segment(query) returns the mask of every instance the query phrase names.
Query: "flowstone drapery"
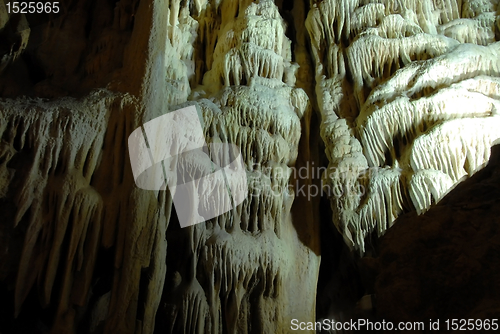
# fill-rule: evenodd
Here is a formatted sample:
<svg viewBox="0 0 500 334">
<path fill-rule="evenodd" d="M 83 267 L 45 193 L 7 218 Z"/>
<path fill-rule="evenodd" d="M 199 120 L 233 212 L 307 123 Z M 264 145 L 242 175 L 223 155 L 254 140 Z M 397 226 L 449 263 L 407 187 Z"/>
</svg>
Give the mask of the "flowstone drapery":
<svg viewBox="0 0 500 334">
<path fill-rule="evenodd" d="M 0 332 L 103 333 L 289 333 L 291 320 L 314 321 L 321 250 L 335 247 L 324 236 L 332 222 L 351 249 L 362 256 L 369 249 L 364 242 L 385 233 L 405 211 L 425 212 L 459 182 L 482 168 L 489 158 L 491 145 L 499 138 L 500 115 L 500 3 L 495 0 L 440 1 L 302 0 L 220 0 L 178 0 L 62 1 L 59 15 L 37 14 L 15 15 L 7 12 L 6 1 L 0 0 L 0 282 Z M 180 229 L 169 191 L 143 191 L 134 184 L 126 140 L 136 128 L 188 102 L 197 105 L 203 117 L 206 144 L 231 143 L 240 147 L 248 183 L 248 199 L 231 211 L 203 223 Z M 328 210 L 321 206 L 319 186 L 329 197 L 332 219 L 319 220 Z M 194 173 L 201 168 L 194 162 L 190 169 Z"/>
<path fill-rule="evenodd" d="M 413 210 L 422 213 L 435 203 L 464 176 L 470 176 L 487 162 L 493 142 L 499 138 L 498 127 L 500 45 L 495 38 L 498 34 L 498 1 L 478 1 L 402 1 L 390 2 L 345 0 L 336 2 L 313 2 L 306 23 L 316 64 L 316 90 L 322 118 L 321 131 L 330 165 L 324 176 L 327 189 L 345 188 L 345 193 L 331 192 L 333 221 L 349 245 L 363 254 L 365 250 L 365 238 L 375 233 L 381 236 L 401 213 Z"/>
</svg>

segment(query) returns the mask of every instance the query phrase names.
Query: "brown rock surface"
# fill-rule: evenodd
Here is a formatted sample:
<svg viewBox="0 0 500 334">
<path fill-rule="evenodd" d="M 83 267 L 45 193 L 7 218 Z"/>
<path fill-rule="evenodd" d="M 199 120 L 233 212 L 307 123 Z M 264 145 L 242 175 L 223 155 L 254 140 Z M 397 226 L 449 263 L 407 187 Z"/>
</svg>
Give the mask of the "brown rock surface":
<svg viewBox="0 0 500 334">
<path fill-rule="evenodd" d="M 403 321 L 425 321 L 441 319 L 441 329 L 445 328 L 443 322 L 447 319 L 498 319 L 500 315 L 499 299 L 500 263 L 500 208 L 498 204 L 500 197 L 500 146 L 494 146 L 491 159 L 487 167 L 457 186 L 436 205 L 423 215 L 409 214 L 399 217 L 396 223 L 380 241 L 379 250 L 375 260 L 363 260 L 377 271 L 373 291 L 376 295 L 375 314 L 380 319 Z"/>
</svg>

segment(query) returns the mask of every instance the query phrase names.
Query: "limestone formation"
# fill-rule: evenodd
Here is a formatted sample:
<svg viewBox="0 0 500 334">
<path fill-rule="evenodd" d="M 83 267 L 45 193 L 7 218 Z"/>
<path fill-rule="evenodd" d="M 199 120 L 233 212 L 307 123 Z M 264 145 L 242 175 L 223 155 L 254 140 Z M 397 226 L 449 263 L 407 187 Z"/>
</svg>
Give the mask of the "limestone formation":
<svg viewBox="0 0 500 334">
<path fill-rule="evenodd" d="M 470 1 L 461 4 L 453 1 L 392 2 L 346 1 L 335 2 L 325 1 L 313 4 L 306 23 L 310 35 L 316 66 L 316 90 L 322 118 L 321 132 L 330 164 L 324 180 L 330 189 L 347 189 L 341 194 L 334 191 L 331 195 L 333 221 L 349 245 L 363 253 L 365 249 L 363 240 L 373 232 L 382 235 L 402 212 L 413 210 L 422 213 L 439 200 L 451 187 L 465 176 L 470 176 L 487 162 L 492 144 L 500 136 L 498 132 L 499 44 L 494 37 L 499 35 L 494 23 L 498 21 L 497 2 Z"/>
<path fill-rule="evenodd" d="M 206 137 L 212 142 L 230 142 L 239 146 L 246 165 L 249 184 L 249 196 L 234 212 L 220 216 L 207 224 L 196 225 L 189 229 L 186 249 L 189 255 L 185 257 L 192 269 L 186 270 L 186 264 L 176 262 L 171 265 L 172 271 L 168 278 L 175 282 L 171 294 L 167 295 L 165 312 L 172 317 L 166 321 L 173 332 L 200 333 L 217 333 L 225 328 L 230 332 L 286 332 L 291 314 L 300 312 L 313 319 L 314 290 L 308 290 L 310 297 L 303 297 L 300 303 L 296 302 L 288 288 L 300 284 L 293 271 L 306 265 L 310 267 L 313 281 L 318 268 L 318 261 L 295 237 L 290 210 L 294 194 L 288 187 L 290 170 L 297 158 L 301 129 L 301 118 L 307 117 L 308 99 L 303 90 L 294 88 L 294 71 L 297 66 L 291 62 L 290 40 L 284 35 L 285 25 L 273 1 L 242 2 L 237 5 L 226 1 L 222 6 L 221 22 L 211 28 L 210 34 L 201 33 L 195 45 L 211 45 L 213 36 L 219 35 L 212 50 L 197 49 L 194 56 L 197 63 L 203 64 L 208 70 L 190 95 L 199 102 L 205 123 Z M 221 10 L 217 4 L 206 3 L 198 22 L 207 22 Z M 208 29 L 200 25 L 201 32 Z"/>
<path fill-rule="evenodd" d="M 292 62 L 291 40 L 285 36 L 286 25 L 273 1 L 226 3 L 197 3 L 194 9 L 189 3 L 155 3 L 152 9 L 145 1 L 139 5 L 129 43 L 123 56 L 123 68 L 110 75 L 117 77 L 106 90 L 94 90 L 83 98 L 57 97 L 50 100 L 20 97 L 2 102 L 3 145 L 2 194 L 17 205 L 8 224 L 26 229 L 23 249 L 19 251 L 19 266 L 6 268 L 6 276 L 17 270 L 14 296 L 15 316 L 20 315 L 30 291 L 37 290 L 43 307 L 56 305 L 51 332 L 71 333 L 84 324 L 89 332 L 153 332 L 156 313 L 166 322 L 159 327 L 174 333 L 217 333 L 223 331 L 286 332 L 289 320 L 298 314 L 314 321 L 315 287 L 319 266 L 317 247 L 300 241 L 295 225 L 314 233 L 316 221 L 294 221 L 290 212 L 295 192 L 288 186 L 291 170 L 297 160 L 302 123 L 311 115 L 309 99 L 303 90 L 295 87 L 295 72 L 299 65 Z M 209 145 L 224 142 L 236 144 L 241 150 L 249 183 L 249 197 L 232 211 L 195 226 L 179 229 L 170 194 L 164 191 L 144 191 L 135 187 L 127 159 L 127 136 L 140 124 L 188 100 L 196 102 L 203 115 L 205 136 Z M 111 51 L 100 35 L 88 52 L 82 74 L 88 78 L 100 77 Z M 119 15 L 131 9 L 124 3 L 116 6 L 113 24 L 105 29 L 107 35 L 129 28 Z M 104 273 L 94 273 L 101 252 L 111 252 L 114 259 Z M 37 91 L 51 96 L 62 94 L 56 81 L 46 80 Z M 148 50 L 146 59 L 139 58 L 141 48 Z M 197 160 L 188 172 L 197 173 Z M 17 256 L 7 251 L 4 258 Z"/>
<path fill-rule="evenodd" d="M 321 235 L 332 222 L 352 250 L 363 256 L 367 239 L 383 235 L 402 213 L 413 211 L 422 215 L 458 183 L 483 167 L 489 159 L 491 146 L 500 136 L 500 3 L 496 0 L 339 0 L 309 1 L 259 0 L 179 0 L 61 1 L 61 14 L 8 14 L 5 0 L 0 0 L 0 280 L 0 332 L 101 333 L 289 333 L 291 319 L 314 322 L 321 249 L 335 247 Z M 205 222 L 181 229 L 170 190 L 144 190 L 135 185 L 127 145 L 129 135 L 142 125 L 186 104 L 195 105 L 202 116 L 208 155 L 225 155 L 215 149 L 223 142 L 239 147 L 248 182 L 246 199 L 230 211 Z M 215 167 L 210 161 L 186 160 L 185 173 L 197 181 Z M 323 223 L 319 186 L 328 196 L 333 216 Z M 210 204 L 201 199 L 192 202 L 193 212 L 203 212 Z M 165 143 L 169 134 L 159 131 L 154 145 Z M 204 188 L 205 194 L 223 193 L 227 188 Z M 320 178 L 310 170 L 314 163 L 324 172 Z M 3 316 L 1 311 L 8 308 L 12 314 Z M 296 172 L 306 167 L 307 176 Z M 23 322 L 29 317 L 34 325 Z"/>
</svg>

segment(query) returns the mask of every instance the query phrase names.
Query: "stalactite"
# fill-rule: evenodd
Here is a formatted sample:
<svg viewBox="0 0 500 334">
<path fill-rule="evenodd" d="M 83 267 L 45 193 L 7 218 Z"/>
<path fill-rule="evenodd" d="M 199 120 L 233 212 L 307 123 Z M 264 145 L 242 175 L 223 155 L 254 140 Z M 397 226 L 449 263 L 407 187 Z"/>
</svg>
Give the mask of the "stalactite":
<svg viewBox="0 0 500 334">
<path fill-rule="evenodd" d="M 65 4 L 64 14 L 34 28 L 22 14 L 17 21 L 6 13 L 5 1 L 0 0 L 0 74 L 7 73 L 9 81 L 0 77 L 0 93 L 13 98 L 0 100 L 0 208 L 6 212 L 0 226 L 0 280 L 12 281 L 16 317 L 33 304 L 31 294 L 38 294 L 40 306 L 48 309 L 52 333 L 152 333 L 156 330 L 171 333 L 288 333 L 293 316 L 313 322 L 320 256 L 318 211 L 320 194 L 300 187 L 321 185 L 331 204 L 333 222 L 348 246 L 363 256 L 367 240 L 383 235 L 402 213 L 415 210 L 419 215 L 436 203 L 461 180 L 475 173 L 488 161 L 491 147 L 499 139 L 500 81 L 500 6 L 496 0 L 365 0 L 283 1 L 262 0 L 128 1 Z M 179 157 L 175 172 L 162 166 L 171 188 L 144 190 L 135 185 L 127 146 L 129 134 L 140 128 L 187 104 L 195 105 L 202 119 L 203 139 L 191 143 L 193 128 L 186 126 L 187 136 L 174 136 L 170 125 L 162 124 L 144 146 L 153 155 L 153 146 L 171 145 L 172 154 L 197 145 L 204 148 Z M 322 159 L 314 150 L 316 130 L 324 143 L 328 166 L 320 176 L 298 176 L 297 168 Z M 184 213 L 176 201 L 180 185 L 187 183 L 202 190 L 186 199 L 190 206 Z M 179 226 L 183 214 L 198 224 Z M 206 220 L 215 203 L 219 199 L 217 216 Z M 228 148 L 238 148 L 241 160 L 235 160 Z M 25 238 L 18 248 L 12 246 L 19 234 Z M 235 170 L 218 171 L 234 161 Z M 232 177 L 244 174 L 247 181 Z"/>
<path fill-rule="evenodd" d="M 495 25 L 498 16 L 494 3 L 468 0 L 461 5 L 454 1 L 399 1 L 393 2 L 379 1 L 349 2 L 350 9 L 346 11 L 347 1 L 335 2 L 325 1 L 314 5 L 309 14 L 306 23 L 316 64 L 316 90 L 319 108 L 322 114 L 321 135 L 325 143 L 325 151 L 330 163 L 324 178 L 325 189 L 338 190 L 330 195 L 335 224 L 349 245 L 363 253 L 365 249 L 364 239 L 374 231 L 381 236 L 401 212 L 414 208 L 419 214 L 424 211 L 465 175 L 471 175 L 488 160 L 490 147 L 498 137 L 493 129 L 496 125 L 498 105 L 498 36 Z M 335 15 L 340 7 L 350 16 L 350 25 L 343 25 L 346 20 L 343 15 Z M 347 97 L 346 91 L 354 95 L 355 103 Z M 463 130 L 465 126 L 476 129 L 474 133 Z M 346 115 L 355 115 L 355 119 L 341 119 Z M 340 25 L 330 24 L 337 19 Z M 346 112 L 347 107 L 355 110 Z"/>
<path fill-rule="evenodd" d="M 47 305 L 54 303 L 59 305 L 58 317 L 65 317 L 74 305 L 83 306 L 89 289 L 103 226 L 103 199 L 91 184 L 91 178 L 95 171 L 101 155 L 100 149 L 103 145 L 105 130 L 110 113 L 116 112 L 114 100 L 123 98 L 104 91 L 94 93 L 85 100 L 79 101 L 69 98 L 55 102 L 47 102 L 27 99 L 22 102 L 11 100 L 3 101 L 1 107 L 2 118 L 11 126 L 2 128 L 1 135 L 7 146 L 12 147 L 15 152 L 32 152 L 23 158 L 31 160 L 29 169 L 17 171 L 19 178 L 24 178 L 24 184 L 17 189 L 16 200 L 18 206 L 14 222 L 15 226 L 22 225 L 27 231 L 17 277 L 15 311 L 17 315 L 28 293 L 36 280 L 39 287 L 42 304 Z M 61 287 L 53 288 L 56 277 L 63 282 Z M 53 297 L 60 293 L 62 297 L 56 302 Z M 2 186 L 9 187 L 8 183 Z"/>
</svg>

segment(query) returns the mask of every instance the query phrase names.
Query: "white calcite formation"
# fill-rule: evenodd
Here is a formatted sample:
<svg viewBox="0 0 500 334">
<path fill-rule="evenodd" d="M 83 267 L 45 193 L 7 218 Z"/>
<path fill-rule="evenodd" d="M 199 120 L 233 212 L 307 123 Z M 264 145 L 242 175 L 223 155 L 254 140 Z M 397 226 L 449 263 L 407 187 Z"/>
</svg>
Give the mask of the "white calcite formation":
<svg viewBox="0 0 500 334">
<path fill-rule="evenodd" d="M 56 305 L 52 329 L 53 333 L 75 333 L 84 316 L 89 318 L 88 331 L 111 333 L 152 333 L 157 319 L 164 322 L 163 329 L 173 333 L 210 333 L 233 332 L 287 333 L 291 319 L 299 317 L 314 322 L 315 294 L 319 266 L 317 221 L 292 216 L 291 209 L 295 194 L 289 182 L 298 157 L 303 124 L 311 112 L 308 94 L 295 86 L 297 65 L 292 60 L 291 40 L 285 35 L 286 25 L 275 3 L 269 1 L 173 2 L 140 5 L 129 45 L 125 47 L 122 72 L 113 73 L 118 79 L 109 87 L 131 93 L 115 93 L 108 90 L 96 90 L 82 98 L 57 98 L 50 100 L 22 98 L 4 100 L 0 104 L 2 151 L 0 194 L 16 203 L 12 221 L 13 227 L 26 229 L 15 285 L 15 313 L 20 314 L 31 290 L 37 289 L 43 306 Z M 135 186 L 127 155 L 127 138 L 134 129 L 186 102 L 195 104 L 203 116 L 204 134 L 209 148 L 221 143 L 235 144 L 240 148 L 248 183 L 247 199 L 230 211 L 208 221 L 185 228 L 179 229 L 170 192 L 141 190 Z M 102 70 L 111 49 L 101 37 L 85 65 L 85 74 L 89 76 Z M 114 261 L 108 263 L 111 281 L 104 292 L 94 292 L 94 286 L 101 284 L 94 270 L 104 249 L 112 250 Z M 184 175 L 196 175 L 211 169 L 203 160 L 191 159 L 182 166 Z M 120 5 L 115 8 L 115 30 L 127 27 L 129 6 Z M 211 205 L 201 199 L 192 203 L 194 212 L 201 212 Z M 157 147 L 167 134 L 157 130 Z M 208 193 L 220 193 L 228 189 L 204 189 Z M 312 237 L 297 232 L 298 225 Z"/>
<path fill-rule="evenodd" d="M 347 1 L 325 1 L 313 3 L 306 23 L 316 64 L 316 89 L 322 118 L 321 133 L 330 163 L 329 169 L 324 175 L 327 188 L 345 190 L 331 193 L 333 221 L 349 245 L 363 253 L 365 238 L 374 233 L 381 236 L 402 212 L 413 210 L 422 213 L 465 176 L 470 176 L 487 162 L 493 142 L 500 137 L 499 94 L 500 45 L 495 38 L 498 34 L 498 1 L 410 1 Z"/>
<path fill-rule="evenodd" d="M 460 181 L 487 163 L 492 145 L 500 136 L 500 3 L 495 0 L 374 0 L 273 1 L 269 0 L 181 0 L 97 2 L 91 10 L 80 2 L 66 6 L 64 16 L 47 18 L 50 23 L 29 29 L 24 16 L 14 22 L 0 0 L 0 35 L 14 38 L 0 40 L 0 71 L 10 75 L 8 84 L 0 79 L 0 92 L 12 97 L 0 99 L 0 281 L 12 282 L 14 315 L 21 315 L 36 292 L 42 307 L 49 307 L 51 333 L 151 333 L 156 332 L 177 333 L 289 333 L 292 319 L 314 322 L 320 255 L 319 190 L 310 198 L 301 198 L 295 185 L 322 185 L 330 198 L 333 222 L 351 248 L 363 255 L 367 238 L 382 235 L 404 211 L 424 212 Z M 209 148 L 228 142 L 239 147 L 247 179 L 247 198 L 232 210 L 200 224 L 180 228 L 170 191 L 139 189 L 134 182 L 127 146 L 128 136 L 141 125 L 189 103 L 196 105 L 203 118 L 203 131 Z M 294 173 L 299 167 L 322 161 L 314 134 L 321 136 L 329 166 L 320 181 Z M 210 172 L 211 163 L 191 159 L 183 166 L 189 177 Z M 202 200 L 191 202 L 193 212 L 202 212 L 213 204 Z M 207 194 L 227 192 L 223 187 L 206 189 Z M 27 43 L 32 34 L 40 45 Z M 155 144 L 162 145 L 161 130 Z M 25 93 L 50 99 L 21 96 Z M 316 108 L 320 124 L 312 114 Z M 69 60 L 63 54 L 76 54 Z"/>
<path fill-rule="evenodd" d="M 184 258 L 186 263 L 175 263 L 170 266 L 171 272 L 166 279 L 174 282 L 172 293 L 167 296 L 166 312 L 171 317 L 165 321 L 173 333 L 270 332 L 285 333 L 292 314 L 299 313 L 310 319 L 314 318 L 314 290 L 306 287 L 301 298 L 294 301 L 295 290 L 305 281 L 312 283 L 319 268 L 318 258 L 296 239 L 290 212 L 295 193 L 288 186 L 292 167 L 296 162 L 301 131 L 301 121 L 309 107 L 309 99 L 303 90 L 294 87 L 296 65 L 291 62 L 291 42 L 285 35 L 285 24 L 275 4 L 271 1 L 248 2 L 224 1 L 220 3 L 205 3 L 199 8 L 197 48 L 191 64 L 199 63 L 193 78 L 201 84 L 195 86 L 189 99 L 196 100 L 203 116 L 207 144 L 225 142 L 236 144 L 240 148 L 246 167 L 249 197 L 232 211 L 215 218 L 206 223 L 195 225 L 178 234 L 187 235 Z M 309 270 L 305 276 L 298 277 L 295 270 Z M 180 15 L 188 10 L 180 8 Z"/>
</svg>

